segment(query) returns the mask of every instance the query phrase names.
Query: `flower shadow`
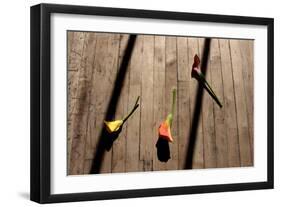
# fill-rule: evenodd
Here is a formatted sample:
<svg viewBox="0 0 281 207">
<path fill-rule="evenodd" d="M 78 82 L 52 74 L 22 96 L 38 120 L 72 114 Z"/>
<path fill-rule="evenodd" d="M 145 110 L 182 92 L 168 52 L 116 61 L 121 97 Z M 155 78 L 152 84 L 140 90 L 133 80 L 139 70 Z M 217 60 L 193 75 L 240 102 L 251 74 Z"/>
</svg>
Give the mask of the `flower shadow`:
<svg viewBox="0 0 281 207">
<path fill-rule="evenodd" d="M 118 130 L 118 131 L 113 132 L 109 133 L 106 129 L 102 129 L 104 130 L 104 135 L 105 135 L 103 140 L 104 142 L 104 146 L 106 150 L 106 151 L 110 151 L 110 149 L 111 149 L 114 142 L 119 136 L 119 135 L 122 131 L 123 124 Z"/>
<path fill-rule="evenodd" d="M 158 160 L 161 162 L 166 162 L 171 158 L 170 154 L 170 150 L 168 141 L 160 137 L 159 136 L 157 143 L 156 142 L 157 154 Z"/>
</svg>

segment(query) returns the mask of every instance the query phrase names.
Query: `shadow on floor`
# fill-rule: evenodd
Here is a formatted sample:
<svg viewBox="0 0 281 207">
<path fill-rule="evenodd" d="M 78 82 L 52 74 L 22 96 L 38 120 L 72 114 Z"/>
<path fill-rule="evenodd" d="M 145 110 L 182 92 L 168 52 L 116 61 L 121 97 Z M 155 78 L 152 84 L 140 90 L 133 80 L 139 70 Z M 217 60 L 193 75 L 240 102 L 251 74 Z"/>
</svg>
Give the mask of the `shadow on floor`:
<svg viewBox="0 0 281 207">
<path fill-rule="evenodd" d="M 164 138 L 158 138 L 158 140 L 156 144 L 157 152 L 157 156 L 159 161 L 164 162 L 166 162 L 171 158 L 170 154 L 170 150 L 168 141 L 163 139 Z"/>
<path fill-rule="evenodd" d="M 196 144 L 196 139 L 199 122 L 200 115 L 201 113 L 204 88 L 202 84 L 199 84 L 198 87 L 197 91 L 196 98 L 195 106 L 193 114 L 192 124 L 189 136 L 186 138 L 190 141 L 189 142 L 186 155 L 185 164 L 185 169 L 192 169 L 192 165 L 193 161 L 195 144 Z M 210 48 L 211 40 L 210 38 L 206 38 L 204 44 L 203 54 L 202 59 L 201 70 L 204 75 L 206 74 L 206 71 L 208 63 Z"/>
<path fill-rule="evenodd" d="M 131 58 L 137 35 L 130 35 L 124 54 L 114 85 L 114 86 L 109 103 L 107 109 L 105 120 L 109 121 L 113 120 L 115 115 L 118 101 L 124 82 L 128 70 L 128 66 Z M 90 172 L 90 174 L 97 174 L 100 172 L 101 166 L 105 152 L 110 150 L 113 144 L 113 143 L 118 137 L 122 129 L 118 130 L 117 132 L 113 134 L 109 134 L 106 129 L 107 128 L 103 127 L 98 138 L 97 150 L 94 156 Z"/>
<path fill-rule="evenodd" d="M 18 192 L 18 195 L 24 199 L 30 200 L 30 194 L 27 192 Z"/>
</svg>

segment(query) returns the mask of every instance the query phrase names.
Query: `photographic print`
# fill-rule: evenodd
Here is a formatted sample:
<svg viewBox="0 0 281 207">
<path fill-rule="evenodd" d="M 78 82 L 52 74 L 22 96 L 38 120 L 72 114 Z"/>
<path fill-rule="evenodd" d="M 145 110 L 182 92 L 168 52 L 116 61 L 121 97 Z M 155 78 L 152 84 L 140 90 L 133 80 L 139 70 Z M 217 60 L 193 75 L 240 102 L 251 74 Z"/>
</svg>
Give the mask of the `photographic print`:
<svg viewBox="0 0 281 207">
<path fill-rule="evenodd" d="M 47 203 L 129 198 L 266 189 L 274 189 L 274 106 L 273 102 L 274 88 L 274 18 L 165 11 L 50 4 L 39 4 L 31 7 L 30 19 L 31 91 L 30 199 L 39 203 Z"/>
<path fill-rule="evenodd" d="M 253 102 L 254 39 L 233 39 L 141 34 L 133 34 L 79 31 L 68 30 L 67 35 L 67 163 L 67 169 L 68 175 L 139 172 L 150 171 L 183 170 L 239 167 L 247 167 L 254 166 Z"/>
</svg>

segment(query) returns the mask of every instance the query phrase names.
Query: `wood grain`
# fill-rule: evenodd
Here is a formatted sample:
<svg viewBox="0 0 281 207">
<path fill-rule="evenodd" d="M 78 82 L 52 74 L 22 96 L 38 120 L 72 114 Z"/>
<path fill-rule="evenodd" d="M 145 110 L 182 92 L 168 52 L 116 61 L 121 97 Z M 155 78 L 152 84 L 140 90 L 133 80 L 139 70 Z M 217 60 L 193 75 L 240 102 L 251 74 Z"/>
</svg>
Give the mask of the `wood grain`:
<svg viewBox="0 0 281 207">
<path fill-rule="evenodd" d="M 253 61 L 253 40 L 246 41 L 240 40 L 239 43 L 240 51 L 242 59 L 242 63 L 243 71 L 242 69 L 243 75 L 243 79 L 245 88 L 245 92 L 247 95 L 245 96 L 246 102 L 247 115 L 249 132 L 250 139 L 251 153 L 251 157 L 253 158 L 253 107 L 254 109 L 253 100 L 253 88 L 254 84 L 253 75 L 253 70 L 252 70 L 254 62 Z"/>
<path fill-rule="evenodd" d="M 223 82 L 224 104 L 224 117 L 225 131 L 227 139 L 227 143 L 226 147 L 227 149 L 228 167 L 236 167 L 240 166 L 240 160 L 239 141 L 237 124 L 236 111 L 236 104 L 234 90 L 234 86 L 232 70 L 231 54 L 230 53 L 229 40 L 220 39 L 219 41 L 220 53 L 221 57 L 222 77 Z"/>
<path fill-rule="evenodd" d="M 151 171 L 153 168 L 153 153 L 152 155 L 153 149 L 153 138 L 154 132 L 152 127 L 153 125 L 153 61 L 154 59 L 152 54 L 154 54 L 154 36 L 148 36 L 144 35 L 143 38 L 142 62 L 141 75 L 141 108 L 141 128 L 140 139 L 140 159 L 142 162 L 142 167 L 143 171 Z"/>
<path fill-rule="evenodd" d="M 165 100 L 165 64 L 166 60 L 165 56 L 166 52 L 165 49 L 166 44 L 166 40 L 164 36 L 155 36 L 155 45 L 154 58 L 153 81 L 154 85 L 153 90 L 154 97 L 153 98 L 153 106 L 154 104 L 153 113 L 154 120 L 153 131 L 153 170 L 155 171 L 162 170 L 166 170 L 166 163 L 164 162 L 160 162 L 157 155 L 157 151 L 156 144 L 158 140 L 158 128 L 165 118 L 166 114 L 165 113 Z"/>
<path fill-rule="evenodd" d="M 166 37 L 166 53 L 165 57 L 166 57 L 165 79 L 165 116 L 166 116 L 171 112 L 172 102 L 172 92 L 175 88 L 177 91 L 177 41 L 176 37 Z M 175 114 L 174 112 L 173 119 L 171 130 L 172 136 L 174 140 L 173 142 L 169 144 L 170 150 L 170 154 L 171 158 L 167 163 L 165 168 L 169 170 L 178 169 L 178 109 L 177 104 L 176 102 Z"/>
<path fill-rule="evenodd" d="M 139 107 L 134 114 L 130 119 L 127 124 L 126 148 L 126 152 L 125 171 L 128 172 L 140 171 L 140 132 L 140 128 L 141 124 L 140 120 L 141 116 L 141 108 Z M 141 81 L 142 69 L 142 60 L 143 40 L 143 36 L 137 36 L 135 45 L 130 62 L 129 90 L 128 99 L 128 106 L 134 106 L 137 96 L 141 95 L 141 87 L 142 79 Z M 142 103 L 142 97 L 140 101 Z"/>
<path fill-rule="evenodd" d="M 217 151 L 216 147 L 215 126 L 214 105 L 216 104 L 211 96 L 206 92 L 203 93 L 205 93 L 203 98 L 202 113 L 203 125 L 202 123 L 203 130 L 203 134 L 204 162 L 204 167 L 207 168 L 213 168 L 217 166 Z M 213 60 L 214 58 L 213 53 L 214 55 L 214 47 L 212 47 L 211 50 L 210 54 L 208 67 L 206 71 L 205 77 L 207 81 L 212 87 L 215 92 L 217 92 L 216 91 L 213 84 L 213 79 L 217 79 L 213 75 L 215 69 Z M 200 38 L 199 40 L 198 38 L 199 44 L 199 56 L 202 61 L 203 58 L 203 52 L 205 40 L 204 38 Z M 213 39 L 211 44 L 213 45 Z"/>
<path fill-rule="evenodd" d="M 243 79 L 243 70 L 246 68 L 243 68 L 241 51 L 239 45 L 239 40 L 230 40 L 230 48 L 232 60 L 232 65 L 234 84 L 235 95 L 236 107 L 237 122 L 238 128 L 239 142 L 240 152 L 241 166 L 247 166 L 252 165 L 252 163 L 250 141 L 249 129 L 247 117 L 247 111 L 246 100 L 245 87 Z"/>
<path fill-rule="evenodd" d="M 190 118 L 191 117 L 190 110 L 190 72 L 191 67 L 189 62 L 188 55 L 188 38 L 184 37 L 177 37 L 177 46 L 178 80 L 178 96 L 177 100 L 178 114 L 178 168 L 182 170 L 185 166 L 185 162 L 187 150 L 188 142 L 188 132 L 190 131 L 190 127 L 191 123 Z"/>
<path fill-rule="evenodd" d="M 200 114 L 196 137 L 194 138 L 195 140 L 194 154 L 192 162 L 192 168 L 204 168 L 204 142 L 203 138 L 202 119 L 202 114 Z M 190 84 L 190 110 L 191 118 L 190 116 L 191 124 L 193 124 L 193 117 L 196 102 L 196 98 L 198 87 L 198 81 L 194 79 L 191 79 Z M 199 54 L 199 42 L 198 38 L 188 38 L 188 61 L 191 68 L 194 61 L 194 58 L 195 54 Z"/>
<path fill-rule="evenodd" d="M 68 78 L 67 132 L 68 174 L 88 174 L 91 170 L 98 143 L 105 142 L 107 137 L 100 137 L 106 115 L 108 111 L 113 89 L 120 84 L 122 90 L 118 98 L 114 119 L 121 119 L 132 109 L 138 96 L 140 96 L 140 106 L 124 125 L 122 131 L 114 142 L 111 149 L 104 152 L 99 173 L 115 173 L 145 171 L 153 171 L 185 169 L 187 150 L 189 146 L 190 133 L 194 118 L 194 113 L 198 88 L 198 81 L 190 76 L 194 55 L 198 54 L 202 60 L 205 38 L 167 36 L 137 35 L 127 66 L 125 77 L 122 83 L 115 82 L 121 67 L 131 35 L 127 34 L 84 32 L 68 32 L 67 62 Z M 211 39 L 209 58 L 206 70 L 206 78 L 224 107 L 220 108 L 210 95 L 204 89 L 202 107 L 198 115 L 199 121 L 197 127 L 192 165 L 192 169 L 252 166 L 254 157 L 253 112 L 253 87 L 254 67 L 253 58 L 254 40 L 246 40 Z M 169 147 L 171 159 L 166 162 L 162 162 L 158 159 L 156 144 L 158 140 L 158 127 L 166 118 L 171 109 L 172 101 L 172 91 L 177 88 L 176 108 L 171 132 L 174 139 L 174 143 L 169 143 Z"/>
<path fill-rule="evenodd" d="M 122 129 L 122 131 L 119 135 L 119 136 L 113 144 L 112 151 L 112 172 L 124 172 L 125 170 L 126 145 L 126 140 L 127 124 L 125 124 Z M 129 78 L 129 71 L 126 75 L 122 88 L 119 100 L 117 105 L 117 109 L 115 119 L 123 119 L 131 108 L 128 107 Z M 120 70 L 120 66 L 122 61 L 124 57 L 124 54 L 126 50 L 129 38 L 129 35 L 120 35 L 119 55 L 118 60 L 118 71 Z"/>
</svg>

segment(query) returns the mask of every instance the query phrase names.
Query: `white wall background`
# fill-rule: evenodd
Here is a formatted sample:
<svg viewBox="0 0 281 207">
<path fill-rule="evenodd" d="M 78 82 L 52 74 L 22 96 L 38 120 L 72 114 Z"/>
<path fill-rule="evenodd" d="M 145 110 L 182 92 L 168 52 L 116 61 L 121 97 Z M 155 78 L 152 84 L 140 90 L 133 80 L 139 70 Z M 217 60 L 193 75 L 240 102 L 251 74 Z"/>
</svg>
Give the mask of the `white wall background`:
<svg viewBox="0 0 281 207">
<path fill-rule="evenodd" d="M 275 18 L 275 113 L 275 190 L 269 190 L 204 194 L 148 198 L 126 199 L 121 200 L 55 204 L 52 206 L 120 206 L 124 207 L 135 206 L 149 206 L 153 205 L 170 206 L 218 206 L 251 206 L 255 205 L 264 206 L 281 202 L 281 183 L 280 176 L 281 170 L 280 151 L 279 147 L 281 143 L 280 138 L 281 132 L 279 124 L 281 123 L 281 112 L 278 106 L 281 104 L 281 98 L 279 92 L 281 88 L 281 72 L 277 69 L 281 68 L 280 51 L 281 47 L 280 43 L 281 31 L 281 19 L 280 6 L 276 0 L 268 0 L 260 2 L 256 1 L 234 0 L 230 1 L 220 0 L 192 0 L 194 1 L 184 0 L 163 1 L 151 0 L 134 1 L 126 0 L 109 0 L 105 1 L 101 0 L 92 1 L 88 0 L 72 0 L 66 1 L 60 0 L 56 1 L 52 0 L 47 1 L 32 0 L 28 2 L 27 1 L 1 1 L 0 24 L 1 22 L 0 43 L 0 134 L 0 206 L 36 206 L 37 204 L 29 201 L 29 128 L 29 101 L 30 97 L 29 88 L 29 42 L 29 6 L 43 2 L 48 3 L 75 4 L 98 6 L 105 6 L 144 9 L 165 10 L 189 12 L 223 14 L 251 16 L 271 17 Z"/>
</svg>

